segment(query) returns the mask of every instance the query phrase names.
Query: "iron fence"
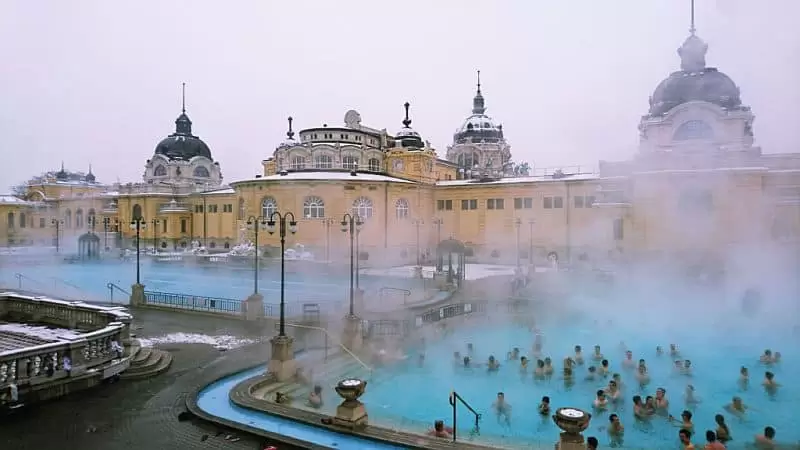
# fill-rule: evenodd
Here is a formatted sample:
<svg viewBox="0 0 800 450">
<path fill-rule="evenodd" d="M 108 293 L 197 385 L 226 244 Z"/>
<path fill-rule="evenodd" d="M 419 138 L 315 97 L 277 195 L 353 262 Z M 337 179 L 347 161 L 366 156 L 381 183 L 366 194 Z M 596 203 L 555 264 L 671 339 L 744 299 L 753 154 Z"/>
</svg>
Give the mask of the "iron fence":
<svg viewBox="0 0 800 450">
<path fill-rule="evenodd" d="M 186 309 L 198 311 L 219 312 L 227 314 L 240 314 L 242 311 L 242 301 L 234 299 L 183 294 L 170 293 L 150 291 L 144 291 L 145 304 L 180 309 Z"/>
</svg>

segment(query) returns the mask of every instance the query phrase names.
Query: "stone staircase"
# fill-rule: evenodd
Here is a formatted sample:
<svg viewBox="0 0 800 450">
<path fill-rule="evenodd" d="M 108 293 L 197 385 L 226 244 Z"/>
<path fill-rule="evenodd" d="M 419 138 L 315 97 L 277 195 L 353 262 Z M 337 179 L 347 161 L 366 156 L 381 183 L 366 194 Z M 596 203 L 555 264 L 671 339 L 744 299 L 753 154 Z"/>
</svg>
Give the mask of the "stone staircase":
<svg viewBox="0 0 800 450">
<path fill-rule="evenodd" d="M 274 402 L 277 391 L 291 398 L 291 406 L 295 408 L 313 411 L 325 414 L 335 414 L 336 407 L 342 400 L 336 393 L 334 388 L 341 380 L 349 378 L 357 378 L 371 382 L 374 374 L 368 370 L 348 354 L 339 353 L 326 362 L 310 368 L 306 368 L 306 374 L 309 369 L 313 369 L 313 381 L 309 384 L 299 382 L 296 378 L 283 382 L 277 382 L 266 386 L 253 392 L 254 397 Z M 315 409 L 306 404 L 306 400 L 316 384 L 320 385 L 323 390 L 324 407 Z"/>
<path fill-rule="evenodd" d="M 124 372 L 120 374 L 120 379 L 141 379 L 151 377 L 163 373 L 168 369 L 172 362 L 172 355 L 165 351 L 149 347 L 141 347 L 137 340 L 130 348 L 131 360 L 129 368 Z"/>
</svg>

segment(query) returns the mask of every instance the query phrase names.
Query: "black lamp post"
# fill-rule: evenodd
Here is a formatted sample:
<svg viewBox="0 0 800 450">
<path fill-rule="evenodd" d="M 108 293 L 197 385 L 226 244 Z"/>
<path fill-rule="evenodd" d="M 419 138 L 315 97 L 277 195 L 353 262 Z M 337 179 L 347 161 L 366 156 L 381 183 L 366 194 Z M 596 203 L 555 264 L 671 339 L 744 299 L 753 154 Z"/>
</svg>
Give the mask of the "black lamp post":
<svg viewBox="0 0 800 450">
<path fill-rule="evenodd" d="M 59 253 L 60 241 L 60 233 L 61 229 L 64 224 L 64 220 L 62 219 L 57 219 L 53 218 L 55 219 L 51 219 L 51 223 L 55 228 L 55 239 L 56 253 Z"/>
<path fill-rule="evenodd" d="M 151 220 L 151 224 L 153 228 L 154 248 L 154 254 L 157 253 L 158 226 L 160 224 L 160 220 L 155 218 Z"/>
<path fill-rule="evenodd" d="M 102 221 L 103 225 L 104 233 L 104 248 L 107 253 L 109 249 L 107 241 L 107 235 L 111 222 L 111 218 L 107 217 L 104 217 Z"/>
<path fill-rule="evenodd" d="M 132 220 L 130 224 L 131 229 L 135 231 L 136 241 L 136 284 L 140 286 L 140 233 L 146 229 L 147 224 L 143 217 L 137 217 Z"/>
<path fill-rule="evenodd" d="M 258 294 L 259 253 L 258 240 L 259 231 L 265 229 L 267 224 L 266 219 L 260 216 L 250 216 L 247 220 L 247 224 L 248 230 L 253 231 L 254 235 L 255 254 L 254 257 L 254 295 Z"/>
<path fill-rule="evenodd" d="M 434 218 L 432 222 L 437 228 L 437 240 L 436 247 L 437 251 L 436 260 L 436 271 L 441 272 L 443 268 L 443 261 L 439 254 L 439 250 L 438 249 L 441 242 L 441 229 L 443 222 L 443 218 Z"/>
<path fill-rule="evenodd" d="M 516 266 L 520 268 L 520 228 L 522 222 L 520 218 L 514 218 L 514 224 L 516 228 Z"/>
<path fill-rule="evenodd" d="M 287 230 L 293 234 L 297 232 L 297 223 L 293 212 L 286 212 L 282 214 L 275 210 L 269 217 L 266 226 L 268 233 L 273 234 L 276 230 L 276 221 L 278 224 L 278 229 L 281 246 L 281 273 L 280 296 L 280 316 L 279 337 L 286 337 L 285 330 L 285 239 Z"/>
<path fill-rule="evenodd" d="M 354 259 L 356 250 L 355 239 L 363 223 L 358 215 L 354 216 L 349 213 L 345 213 L 341 222 L 342 231 L 346 233 L 349 232 L 350 240 L 350 279 L 349 302 L 349 317 L 354 317 L 354 285 L 355 263 Z"/>
<path fill-rule="evenodd" d="M 424 224 L 424 221 L 421 219 L 412 219 L 412 223 L 416 228 L 416 266 L 421 266 L 420 253 L 420 226 Z"/>
</svg>

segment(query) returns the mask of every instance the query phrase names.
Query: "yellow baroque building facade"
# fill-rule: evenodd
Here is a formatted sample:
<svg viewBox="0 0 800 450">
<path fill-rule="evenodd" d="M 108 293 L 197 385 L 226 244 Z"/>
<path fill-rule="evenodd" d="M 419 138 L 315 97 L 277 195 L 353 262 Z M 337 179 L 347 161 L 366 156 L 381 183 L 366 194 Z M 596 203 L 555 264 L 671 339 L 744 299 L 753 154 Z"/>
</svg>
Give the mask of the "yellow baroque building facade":
<svg viewBox="0 0 800 450">
<path fill-rule="evenodd" d="M 142 218 L 141 245 L 167 251 L 199 246 L 218 252 L 256 238 L 246 222 L 268 218 L 275 211 L 294 213 L 298 223 L 298 233 L 287 237 L 287 248 L 300 244 L 321 259 L 338 260 L 347 256 L 349 239 L 338 226 L 346 212 L 365 219 L 357 240 L 364 259 L 387 264 L 411 263 L 432 253 L 439 241 L 453 237 L 465 243 L 475 261 L 510 263 L 548 257 L 571 261 L 599 261 L 609 258 L 678 256 L 696 264 L 723 259 L 728 251 L 773 243 L 783 247 L 800 245 L 800 153 L 763 154 L 753 141 L 753 113 L 741 101 L 739 89 L 727 75 L 705 64 L 707 45 L 692 33 L 679 49 L 681 67 L 659 83 L 650 99 L 650 107 L 639 123 L 640 150 L 625 162 L 600 161 L 596 168 L 531 169 L 527 164 L 515 164 L 501 125 L 488 116 L 479 82 L 471 114 L 460 124 L 443 159 L 412 127 L 407 103 L 401 129 L 396 134 L 363 125 L 358 111 L 347 111 L 343 126 L 307 128 L 295 134 L 290 117 L 287 137 L 262 164 L 262 175 L 224 185 L 219 163 L 213 160 L 209 147 L 193 131 L 185 109 L 177 119 L 175 132 L 159 142 L 152 157 L 146 161 L 142 183 L 100 185 L 92 173 L 51 172 L 30 181 L 17 195 L 0 197 L 0 238 L 10 245 L 59 243 L 65 249 L 88 230 L 103 234 L 107 247 L 130 246 L 136 234 L 129 225 L 134 218 Z M 260 246 L 278 248 L 279 237 L 262 231 L 258 237 Z"/>
</svg>

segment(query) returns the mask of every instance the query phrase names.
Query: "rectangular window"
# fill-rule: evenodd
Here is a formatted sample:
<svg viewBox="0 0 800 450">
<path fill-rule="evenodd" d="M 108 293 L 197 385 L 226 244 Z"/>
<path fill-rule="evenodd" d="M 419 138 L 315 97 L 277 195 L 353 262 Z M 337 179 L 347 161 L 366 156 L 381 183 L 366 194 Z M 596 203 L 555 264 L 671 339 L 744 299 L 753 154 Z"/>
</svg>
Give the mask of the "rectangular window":
<svg viewBox="0 0 800 450">
<path fill-rule="evenodd" d="M 195 205 L 195 213 L 203 213 L 204 207 L 203 209 L 203 205 Z"/>
<path fill-rule="evenodd" d="M 532 209 L 533 199 L 534 198 L 528 197 L 523 199 L 523 205 L 524 209 Z"/>
<path fill-rule="evenodd" d="M 232 204 L 225 204 L 223 210 L 223 212 L 228 213 L 232 213 Z"/>
<path fill-rule="evenodd" d="M 478 205 L 478 203 L 477 199 L 472 199 L 470 200 L 462 200 L 461 203 L 461 209 L 464 210 L 476 210 Z"/>
<path fill-rule="evenodd" d="M 464 210 L 469 210 L 469 200 L 462 200 L 461 203 L 461 209 Z"/>
<path fill-rule="evenodd" d="M 45 228 L 46 226 L 46 222 L 45 218 L 40 218 L 39 221 L 39 227 L 41 228 Z"/>
<path fill-rule="evenodd" d="M 181 233 L 186 233 L 187 231 L 187 223 L 186 219 L 181 219 Z"/>
<path fill-rule="evenodd" d="M 469 200 L 469 205 L 471 210 L 476 210 L 478 207 L 478 201 L 475 199 L 471 199 L 473 200 Z"/>
<path fill-rule="evenodd" d="M 494 210 L 500 210 L 504 209 L 504 199 L 487 199 L 487 209 Z"/>
<path fill-rule="evenodd" d="M 444 206 L 445 204 L 444 200 L 437 200 L 437 210 L 441 211 L 444 210 Z"/>
<path fill-rule="evenodd" d="M 514 209 L 522 209 L 523 207 L 523 198 L 514 198 Z"/>
<path fill-rule="evenodd" d="M 453 201 L 451 200 L 446 200 L 445 203 L 445 210 L 447 210 L 449 211 L 453 210 Z"/>
<path fill-rule="evenodd" d="M 575 196 L 574 199 L 574 207 L 577 208 L 584 208 L 584 197 L 582 196 Z"/>
<path fill-rule="evenodd" d="M 488 209 L 492 210 L 495 209 L 495 199 L 487 199 L 487 203 L 486 204 Z"/>
<path fill-rule="evenodd" d="M 563 197 L 557 196 L 559 197 L 553 197 L 553 208 L 560 209 L 558 208 L 563 208 Z"/>
<path fill-rule="evenodd" d="M 613 234 L 614 240 L 619 241 L 623 240 L 624 236 L 623 219 L 619 218 L 614 220 L 613 225 Z"/>
<path fill-rule="evenodd" d="M 546 209 L 552 209 L 553 207 L 553 197 L 544 197 L 543 200 L 543 208 Z"/>
</svg>

